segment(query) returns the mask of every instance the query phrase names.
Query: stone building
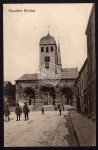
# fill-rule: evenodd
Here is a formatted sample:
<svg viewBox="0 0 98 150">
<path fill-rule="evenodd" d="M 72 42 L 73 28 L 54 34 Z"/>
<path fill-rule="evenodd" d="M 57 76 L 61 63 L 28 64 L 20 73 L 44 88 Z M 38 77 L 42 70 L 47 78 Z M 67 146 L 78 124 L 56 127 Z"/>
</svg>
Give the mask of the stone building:
<svg viewBox="0 0 98 150">
<path fill-rule="evenodd" d="M 77 68 L 62 68 L 61 58 L 60 49 L 60 44 L 58 41 L 58 47 L 55 40 L 49 33 L 46 36 L 41 38 L 39 43 L 39 47 L 40 61 L 39 66 L 43 66 L 43 68 L 48 75 L 49 75 L 48 77 L 52 76 L 53 77 L 52 75 L 58 75 L 56 74 L 58 67 L 61 74 L 61 79 L 59 83 L 53 86 L 46 86 L 46 85 L 42 83 L 47 80 L 48 82 L 48 78 L 46 76 L 46 80 L 42 79 L 40 83 L 38 79 L 38 74 L 25 74 L 14 82 L 16 82 L 16 101 L 18 102 L 22 101 L 21 102 L 27 101 L 30 105 L 33 104 L 40 104 L 41 102 L 42 106 L 44 104 L 49 105 L 57 103 L 70 104 L 72 105 L 76 100 L 75 96 L 76 90 L 74 86 L 75 81 L 78 75 L 78 71 Z M 53 81 L 51 78 L 51 81 L 56 82 L 58 79 L 53 78 Z M 49 64 L 55 64 L 54 67 Z M 50 81 L 49 79 L 49 83 L 50 85 Z"/>
<path fill-rule="evenodd" d="M 77 109 L 78 111 L 83 113 L 88 114 L 88 104 L 87 89 L 87 70 L 88 70 L 87 66 L 88 68 L 87 63 L 87 59 L 86 59 L 80 71 L 79 70 L 79 75 L 75 82 L 76 86 L 76 90 L 77 104 Z"/>
<path fill-rule="evenodd" d="M 88 101 L 89 99 L 88 110 L 89 114 L 91 114 L 91 116 L 96 114 L 96 65 L 95 50 L 95 4 L 93 4 L 93 5 L 89 19 L 86 31 L 87 39 L 87 49 L 88 65 L 88 82 L 87 80 L 88 86 Z"/>
<path fill-rule="evenodd" d="M 14 106 L 16 104 L 15 97 L 15 85 L 11 85 L 13 84 L 9 81 L 4 81 L 3 89 L 3 93 L 4 101 L 6 100 L 9 104 L 10 106 Z"/>
</svg>

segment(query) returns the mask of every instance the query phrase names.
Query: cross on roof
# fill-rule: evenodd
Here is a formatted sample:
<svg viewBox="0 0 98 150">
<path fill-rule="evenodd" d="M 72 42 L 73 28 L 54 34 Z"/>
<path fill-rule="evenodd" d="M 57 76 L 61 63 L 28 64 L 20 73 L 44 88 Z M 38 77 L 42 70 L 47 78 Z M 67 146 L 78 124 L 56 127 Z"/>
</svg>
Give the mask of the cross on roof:
<svg viewBox="0 0 98 150">
<path fill-rule="evenodd" d="M 58 36 L 58 44 L 60 41 L 60 36 Z"/>
<path fill-rule="evenodd" d="M 50 29 L 49 23 L 47 27 L 48 27 L 48 35 L 49 33 L 49 27 Z"/>
</svg>

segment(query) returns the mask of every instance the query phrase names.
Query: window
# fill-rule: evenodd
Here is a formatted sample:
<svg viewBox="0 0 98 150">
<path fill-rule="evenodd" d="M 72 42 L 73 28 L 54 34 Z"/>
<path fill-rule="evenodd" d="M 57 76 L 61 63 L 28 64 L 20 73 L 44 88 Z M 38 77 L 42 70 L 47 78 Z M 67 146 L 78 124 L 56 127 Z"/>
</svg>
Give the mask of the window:
<svg viewBox="0 0 98 150">
<path fill-rule="evenodd" d="M 47 46 L 46 48 L 46 53 L 48 53 L 49 52 L 49 48 Z"/>
<path fill-rule="evenodd" d="M 44 47 L 41 47 L 41 52 L 44 52 Z"/>
<path fill-rule="evenodd" d="M 50 58 L 51 57 L 47 56 L 45 58 L 45 68 L 48 69 L 49 69 L 49 66 Z"/>
<path fill-rule="evenodd" d="M 53 47 L 51 47 L 51 52 L 53 52 Z"/>
</svg>

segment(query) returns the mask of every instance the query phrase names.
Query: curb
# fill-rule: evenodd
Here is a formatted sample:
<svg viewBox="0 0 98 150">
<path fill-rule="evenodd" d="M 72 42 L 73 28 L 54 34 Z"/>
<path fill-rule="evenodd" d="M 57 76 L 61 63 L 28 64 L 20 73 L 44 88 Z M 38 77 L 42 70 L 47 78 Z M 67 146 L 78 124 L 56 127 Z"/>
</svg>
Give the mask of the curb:
<svg viewBox="0 0 98 150">
<path fill-rule="evenodd" d="M 70 117 L 71 121 L 75 134 L 77 141 L 79 145 L 80 146 L 81 146 L 80 143 L 79 139 L 77 135 L 76 129 L 74 125 L 71 117 L 70 112 L 68 112 L 68 113 Z"/>
<path fill-rule="evenodd" d="M 78 131 L 75 125 L 75 123 L 70 114 L 70 113 L 69 111 L 69 115 L 71 119 L 72 123 L 72 124 L 74 128 L 75 133 L 80 146 L 87 146 L 79 130 Z"/>
</svg>

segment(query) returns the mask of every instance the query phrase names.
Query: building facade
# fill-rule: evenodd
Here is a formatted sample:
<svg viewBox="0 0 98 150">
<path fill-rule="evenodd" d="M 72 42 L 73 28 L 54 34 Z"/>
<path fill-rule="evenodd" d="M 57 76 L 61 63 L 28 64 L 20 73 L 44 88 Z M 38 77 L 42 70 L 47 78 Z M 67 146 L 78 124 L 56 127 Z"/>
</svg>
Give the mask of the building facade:
<svg viewBox="0 0 98 150">
<path fill-rule="evenodd" d="M 93 4 L 93 5 L 89 19 L 86 31 L 87 39 L 87 58 L 82 67 L 80 71 L 79 70 L 79 75 L 75 83 L 76 87 L 77 103 L 77 110 L 83 113 L 88 114 L 89 117 L 95 117 L 96 115 L 96 66 L 95 49 L 95 4 Z"/>
<path fill-rule="evenodd" d="M 88 86 L 87 84 L 88 88 L 88 112 L 91 116 L 95 116 L 96 114 L 96 65 L 95 50 L 95 4 L 93 4 L 93 5 L 89 19 L 86 31 L 87 39 L 87 49 L 88 65 L 88 80 L 87 82 Z"/>
<path fill-rule="evenodd" d="M 3 90 L 4 88 L 3 93 L 4 97 L 4 101 L 7 101 L 8 102 L 10 106 L 12 106 L 16 105 L 15 94 L 15 85 L 11 85 L 13 84 L 9 81 L 4 81 L 4 86 Z"/>
<path fill-rule="evenodd" d="M 77 109 L 78 111 L 83 113 L 88 114 L 88 103 L 87 88 L 87 74 L 88 70 L 87 72 L 88 68 L 87 63 L 88 60 L 86 59 L 80 71 L 79 70 L 79 75 L 75 82 L 76 86 L 76 90 L 77 104 Z"/>
<path fill-rule="evenodd" d="M 46 36 L 41 38 L 39 44 L 39 50 L 40 58 L 39 56 L 40 61 L 39 66 L 43 66 L 44 70 L 49 73 L 56 74 L 57 70 L 58 67 L 61 72 L 61 79 L 58 83 L 57 85 L 50 87 L 44 85 L 39 82 L 37 74 L 25 74 L 14 82 L 16 82 L 16 101 L 18 102 L 22 101 L 21 102 L 27 101 L 30 105 L 33 104 L 35 105 L 36 104 L 40 103 L 45 105 L 49 105 L 58 103 L 65 104 L 69 104 L 73 105 L 73 102 L 76 102 L 76 98 L 75 96 L 76 90 L 74 86 L 75 81 L 78 75 L 78 71 L 77 68 L 62 68 L 61 58 L 60 49 L 60 44 L 58 41 L 58 47 L 55 40 L 49 33 Z M 53 67 L 49 64 L 51 63 L 55 64 L 55 67 Z M 47 76 L 46 79 L 48 80 Z M 51 77 L 51 74 L 50 75 Z M 44 82 L 44 79 L 43 80 Z"/>
</svg>

